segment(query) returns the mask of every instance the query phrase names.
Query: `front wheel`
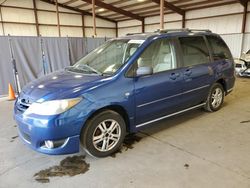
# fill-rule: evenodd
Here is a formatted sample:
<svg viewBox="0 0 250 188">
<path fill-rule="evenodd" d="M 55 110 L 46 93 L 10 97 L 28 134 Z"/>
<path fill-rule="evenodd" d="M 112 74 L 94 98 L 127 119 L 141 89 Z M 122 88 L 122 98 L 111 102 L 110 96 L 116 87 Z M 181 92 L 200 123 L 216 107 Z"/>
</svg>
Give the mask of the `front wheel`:
<svg viewBox="0 0 250 188">
<path fill-rule="evenodd" d="M 205 107 L 205 111 L 206 110 L 210 112 L 218 111 L 221 107 L 223 103 L 225 94 L 225 92 L 221 84 L 220 83 L 217 83 L 213 84 L 211 88 L 208 96 L 207 99 Z"/>
<path fill-rule="evenodd" d="M 90 155 L 97 157 L 106 157 L 117 151 L 121 146 L 123 142 L 126 132 L 126 126 L 123 118 L 117 113 L 113 111 L 109 110 L 100 113 L 91 118 L 86 124 L 84 129 L 82 130 L 81 137 L 81 141 L 84 148 Z"/>
</svg>

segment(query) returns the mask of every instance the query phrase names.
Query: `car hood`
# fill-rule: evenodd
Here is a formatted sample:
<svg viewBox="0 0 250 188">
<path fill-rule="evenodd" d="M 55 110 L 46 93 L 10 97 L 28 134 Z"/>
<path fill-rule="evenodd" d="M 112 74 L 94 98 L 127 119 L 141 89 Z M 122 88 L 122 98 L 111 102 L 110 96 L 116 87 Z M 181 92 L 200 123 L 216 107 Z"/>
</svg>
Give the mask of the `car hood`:
<svg viewBox="0 0 250 188">
<path fill-rule="evenodd" d="M 87 75 L 81 74 L 65 71 L 59 71 L 46 76 L 29 83 L 23 89 L 20 95 L 20 98 L 24 98 L 28 99 L 31 103 L 38 100 L 43 101 L 61 99 L 78 97 L 85 91 L 92 88 L 92 87 L 96 88 L 111 79 L 110 77 L 106 77 L 98 75 Z"/>
</svg>

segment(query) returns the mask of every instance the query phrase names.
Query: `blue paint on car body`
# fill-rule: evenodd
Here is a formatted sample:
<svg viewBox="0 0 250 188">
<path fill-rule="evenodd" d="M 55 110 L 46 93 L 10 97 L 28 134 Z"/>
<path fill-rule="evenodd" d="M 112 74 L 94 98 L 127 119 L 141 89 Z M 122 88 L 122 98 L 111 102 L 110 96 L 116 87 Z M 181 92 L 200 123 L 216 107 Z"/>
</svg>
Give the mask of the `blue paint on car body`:
<svg viewBox="0 0 250 188">
<path fill-rule="evenodd" d="M 182 66 L 181 53 L 178 45 L 178 37 L 201 36 L 212 36 L 219 37 L 218 35 L 207 32 L 202 33 L 182 32 L 172 32 L 168 33 L 157 33 L 132 35 L 112 40 L 129 40 L 143 40 L 134 53 L 112 74 L 88 74 L 76 72 L 68 70 L 62 70 L 51 74 L 36 80 L 26 85 L 23 89 L 15 104 L 14 111 L 14 116 L 17 123 L 21 139 L 34 150 L 48 154 L 65 154 L 78 152 L 80 145 L 80 136 L 86 122 L 94 113 L 103 108 L 118 107 L 123 109 L 127 116 L 127 126 L 129 132 L 136 132 L 144 125 L 149 125 L 144 122 L 150 122 L 165 116 L 168 114 L 173 114 L 179 111 L 183 111 L 193 106 L 198 105 L 205 101 L 212 84 L 218 81 L 223 81 L 226 93 L 232 90 L 235 81 L 234 74 L 234 64 L 232 60 L 223 61 L 216 61 L 212 59 L 209 63 L 190 68 L 193 76 L 189 76 L 186 67 Z M 163 39 L 167 39 L 174 40 L 177 62 L 177 69 L 157 73 L 153 75 L 140 78 L 126 75 L 141 54 L 154 42 Z M 48 101 L 68 99 L 73 99 L 76 98 L 82 98 L 76 105 L 61 113 L 53 115 L 25 114 L 30 105 L 37 102 L 42 103 Z M 50 149 L 45 146 L 45 140 L 57 141 L 62 139 L 62 144 L 57 147 Z"/>
</svg>

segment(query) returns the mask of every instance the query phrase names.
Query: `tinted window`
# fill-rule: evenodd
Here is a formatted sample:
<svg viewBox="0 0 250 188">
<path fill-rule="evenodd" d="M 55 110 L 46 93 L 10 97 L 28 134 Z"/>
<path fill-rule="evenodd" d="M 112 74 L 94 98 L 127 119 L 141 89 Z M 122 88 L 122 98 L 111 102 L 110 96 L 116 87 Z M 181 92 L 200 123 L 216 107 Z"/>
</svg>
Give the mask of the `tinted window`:
<svg viewBox="0 0 250 188">
<path fill-rule="evenodd" d="M 154 73 L 160 72 L 176 68 L 176 63 L 175 56 L 173 51 L 173 47 L 168 39 L 162 39 L 154 42 L 148 47 L 146 49 L 140 56 L 137 61 L 138 68 L 139 67 L 152 67 Z"/>
<path fill-rule="evenodd" d="M 184 67 L 185 66 L 191 66 L 200 64 L 207 63 L 210 61 L 209 52 L 205 42 L 204 38 L 200 36 L 195 36 L 193 37 L 185 37 L 179 38 L 181 47 L 183 54 Z"/>
<path fill-rule="evenodd" d="M 215 61 L 218 60 L 232 59 L 231 53 L 230 52 L 227 46 L 224 41 L 220 38 L 216 36 L 207 36 L 208 41 L 210 45 L 212 51 L 212 55 Z"/>
</svg>

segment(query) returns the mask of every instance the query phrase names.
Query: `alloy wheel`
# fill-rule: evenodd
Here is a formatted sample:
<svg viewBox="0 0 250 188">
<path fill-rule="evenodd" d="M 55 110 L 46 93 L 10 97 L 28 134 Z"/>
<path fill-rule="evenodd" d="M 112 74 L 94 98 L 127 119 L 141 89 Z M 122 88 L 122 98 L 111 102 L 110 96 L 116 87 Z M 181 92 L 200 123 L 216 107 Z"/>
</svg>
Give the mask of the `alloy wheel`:
<svg viewBox="0 0 250 188">
<path fill-rule="evenodd" d="M 119 141 L 121 136 L 121 128 L 118 122 L 112 119 L 108 119 L 103 121 L 98 125 L 94 131 L 92 138 L 93 144 L 94 146 L 98 151 L 105 152 L 109 151 L 116 146 L 116 145 Z"/>
<path fill-rule="evenodd" d="M 221 105 L 223 98 L 223 93 L 221 89 L 220 88 L 216 88 L 212 94 L 211 98 L 212 96 L 212 104 L 213 108 L 217 108 Z"/>
</svg>

